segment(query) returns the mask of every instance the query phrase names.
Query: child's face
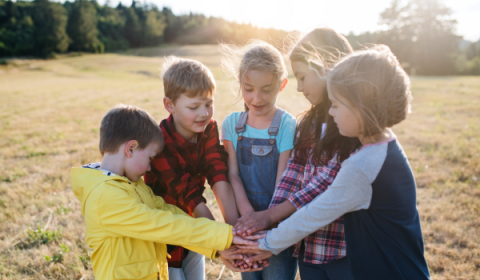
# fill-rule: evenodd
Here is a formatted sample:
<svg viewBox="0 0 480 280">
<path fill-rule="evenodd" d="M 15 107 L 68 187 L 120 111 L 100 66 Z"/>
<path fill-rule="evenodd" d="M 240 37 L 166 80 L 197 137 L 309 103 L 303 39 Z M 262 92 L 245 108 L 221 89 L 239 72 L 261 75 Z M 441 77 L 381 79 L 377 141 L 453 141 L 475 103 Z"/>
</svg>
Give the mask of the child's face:
<svg viewBox="0 0 480 280">
<path fill-rule="evenodd" d="M 151 160 L 160 152 L 160 146 L 156 142 L 152 142 L 143 150 L 137 147 L 131 150 L 131 157 L 129 157 L 126 163 L 125 170 L 125 176 L 130 180 L 134 182 L 138 181 L 139 178 L 143 176 L 146 172 L 151 170 L 150 165 Z"/>
<path fill-rule="evenodd" d="M 341 135 L 348 137 L 354 137 L 361 138 L 363 123 L 359 113 L 358 109 L 350 105 L 348 101 L 337 93 L 333 87 L 329 86 L 328 89 L 328 96 L 332 104 L 329 110 L 329 114 L 333 117 Z M 348 106 L 345 104 L 349 104 Z"/>
<path fill-rule="evenodd" d="M 171 109 L 167 108 L 167 110 L 173 115 L 176 129 L 179 134 L 187 141 L 194 142 L 197 134 L 203 132 L 211 119 L 214 111 L 213 97 L 203 96 L 198 96 L 191 98 L 183 94 L 181 94 L 174 104 L 170 104 Z M 169 104 L 165 104 L 166 108 Z"/>
<path fill-rule="evenodd" d="M 302 92 L 307 100 L 313 105 L 319 105 L 322 101 L 322 96 L 326 87 L 325 73 L 322 71 L 315 71 L 309 68 L 308 65 L 302 62 L 292 61 L 291 66 L 297 81 L 297 91 Z"/>
<path fill-rule="evenodd" d="M 245 72 L 241 85 L 243 98 L 246 105 L 255 116 L 263 116 L 269 113 L 273 109 L 274 109 L 279 92 L 283 89 L 286 84 L 286 80 L 281 84 L 277 82 L 272 72 L 253 70 Z"/>
</svg>

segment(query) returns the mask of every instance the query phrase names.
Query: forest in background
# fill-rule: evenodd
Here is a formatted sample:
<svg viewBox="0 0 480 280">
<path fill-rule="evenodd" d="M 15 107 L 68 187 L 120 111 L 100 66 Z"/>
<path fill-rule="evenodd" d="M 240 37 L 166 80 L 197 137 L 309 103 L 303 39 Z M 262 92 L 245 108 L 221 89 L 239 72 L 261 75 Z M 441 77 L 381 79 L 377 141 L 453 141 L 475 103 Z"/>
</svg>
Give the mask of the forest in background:
<svg viewBox="0 0 480 280">
<path fill-rule="evenodd" d="M 281 48 L 288 33 L 282 30 L 260 28 L 249 24 L 230 22 L 225 19 L 197 14 L 175 15 L 169 7 L 160 8 L 154 5 L 133 0 L 130 6 L 119 4 L 115 7 L 111 7 L 108 2 L 104 5 L 100 5 L 94 0 L 78 0 L 59 3 L 46 0 L 20 1 L 0 0 L 0 59 L 0 63 L 7 64 L 8 58 L 19 57 L 34 57 L 53 58 L 57 54 L 69 52 L 86 52 L 93 53 L 116 52 L 134 48 L 158 46 L 162 44 L 213 44 L 222 42 L 242 44 L 251 39 L 261 39 Z M 380 14 L 379 23 L 387 27 L 386 31 L 368 32 L 356 35 L 351 33 L 346 36 L 354 48 L 359 49 L 373 43 L 380 43 L 388 45 L 399 59 L 406 70 L 413 75 L 480 75 L 480 40 L 476 42 L 465 41 L 456 32 L 456 20 L 452 18 L 450 9 L 440 0 L 393 0 L 390 7 Z"/>
</svg>

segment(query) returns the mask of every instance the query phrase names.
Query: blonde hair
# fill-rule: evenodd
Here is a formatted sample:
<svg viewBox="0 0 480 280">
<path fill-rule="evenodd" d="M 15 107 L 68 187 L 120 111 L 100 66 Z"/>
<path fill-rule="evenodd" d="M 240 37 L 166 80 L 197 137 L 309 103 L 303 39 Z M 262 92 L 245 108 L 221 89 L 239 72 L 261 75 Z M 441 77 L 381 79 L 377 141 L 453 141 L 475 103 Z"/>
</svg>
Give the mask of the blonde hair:
<svg viewBox="0 0 480 280">
<path fill-rule="evenodd" d="M 149 113 L 142 109 L 132 105 L 127 105 L 119 104 L 110 110 L 104 117 L 101 122 L 100 131 L 100 136 L 99 149 L 102 155 L 105 153 L 116 153 L 121 145 L 131 140 L 137 140 L 140 149 L 145 149 L 151 142 L 157 142 L 162 150 L 163 149 L 164 139 L 162 132 L 158 124 Z"/>
<path fill-rule="evenodd" d="M 221 44 L 220 46 L 220 50 L 223 55 L 221 66 L 224 71 L 232 76 L 240 82 L 241 84 L 247 72 L 251 70 L 265 71 L 273 74 L 275 79 L 278 84 L 289 76 L 281 53 L 274 47 L 270 44 L 260 40 L 252 40 L 250 43 L 242 47 L 238 47 L 233 45 Z M 239 91 L 239 97 L 241 90 L 241 85 Z"/>
<path fill-rule="evenodd" d="M 289 59 L 292 61 L 298 61 L 306 64 L 315 70 L 321 70 L 319 69 L 327 70 L 331 68 L 343 57 L 353 52 L 353 50 L 347 39 L 342 35 L 331 28 L 327 27 L 320 27 L 315 29 L 314 29 L 305 35 L 300 39 L 295 39 L 295 37 L 299 37 L 301 33 L 292 33 L 290 40 L 290 42 L 296 42 L 289 53 Z"/>
<path fill-rule="evenodd" d="M 377 45 L 372 48 L 354 53 L 346 57 L 335 66 L 329 73 L 327 77 L 327 82 L 330 89 L 334 89 L 334 93 L 338 94 L 347 100 L 351 104 L 344 104 L 350 105 L 358 109 L 364 125 L 364 137 L 370 137 L 380 133 L 382 129 L 396 125 L 405 119 L 410 111 L 410 103 L 412 98 L 410 88 L 410 79 L 395 56 L 387 46 L 383 45 Z"/>
<path fill-rule="evenodd" d="M 209 69 L 199 61 L 189 59 L 185 59 L 174 56 L 167 56 L 162 68 L 162 76 L 163 80 L 165 97 L 170 98 L 174 102 L 183 94 L 191 98 L 198 96 L 202 96 L 211 97 L 215 91 L 216 85 L 213 75 Z"/>
</svg>

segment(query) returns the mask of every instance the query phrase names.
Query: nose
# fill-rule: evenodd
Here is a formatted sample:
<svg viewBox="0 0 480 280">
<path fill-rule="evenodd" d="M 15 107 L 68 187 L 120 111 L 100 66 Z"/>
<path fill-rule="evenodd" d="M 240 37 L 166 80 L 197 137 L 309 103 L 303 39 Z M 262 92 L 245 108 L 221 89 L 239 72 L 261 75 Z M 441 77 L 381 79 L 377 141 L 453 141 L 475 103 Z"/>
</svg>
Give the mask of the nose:
<svg viewBox="0 0 480 280">
<path fill-rule="evenodd" d="M 303 82 L 299 81 L 297 83 L 297 92 L 303 92 Z"/>
<path fill-rule="evenodd" d="M 204 117 L 202 116 L 208 116 L 209 112 L 208 113 L 208 109 L 207 107 L 203 107 L 203 108 L 200 113 L 200 116 Z"/>
<path fill-rule="evenodd" d="M 260 91 L 255 91 L 253 94 L 253 103 L 258 104 L 259 100 L 261 103 L 262 99 L 261 96 L 259 92 Z"/>
<path fill-rule="evenodd" d="M 334 113 L 332 107 L 330 107 L 328 113 L 333 117 L 334 117 Z"/>
</svg>

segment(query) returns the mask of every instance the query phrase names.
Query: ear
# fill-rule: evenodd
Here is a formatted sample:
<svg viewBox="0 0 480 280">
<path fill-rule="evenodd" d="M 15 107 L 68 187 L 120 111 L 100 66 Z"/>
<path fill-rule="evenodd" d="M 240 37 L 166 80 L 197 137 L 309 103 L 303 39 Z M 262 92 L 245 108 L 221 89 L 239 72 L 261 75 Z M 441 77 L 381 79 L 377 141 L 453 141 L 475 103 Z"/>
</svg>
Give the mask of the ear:
<svg viewBox="0 0 480 280">
<path fill-rule="evenodd" d="M 131 141 L 127 142 L 124 148 L 124 152 L 127 157 L 130 158 L 133 156 L 133 151 L 139 147 L 139 144 L 137 140 L 129 140 Z"/>
<path fill-rule="evenodd" d="M 288 84 L 288 80 L 286 77 L 282 82 L 280 87 L 279 92 L 283 91 L 283 90 L 286 86 Z"/>
<path fill-rule="evenodd" d="M 163 101 L 165 109 L 171 114 L 173 114 L 175 110 L 175 106 L 172 100 L 168 97 L 164 97 Z"/>
</svg>

